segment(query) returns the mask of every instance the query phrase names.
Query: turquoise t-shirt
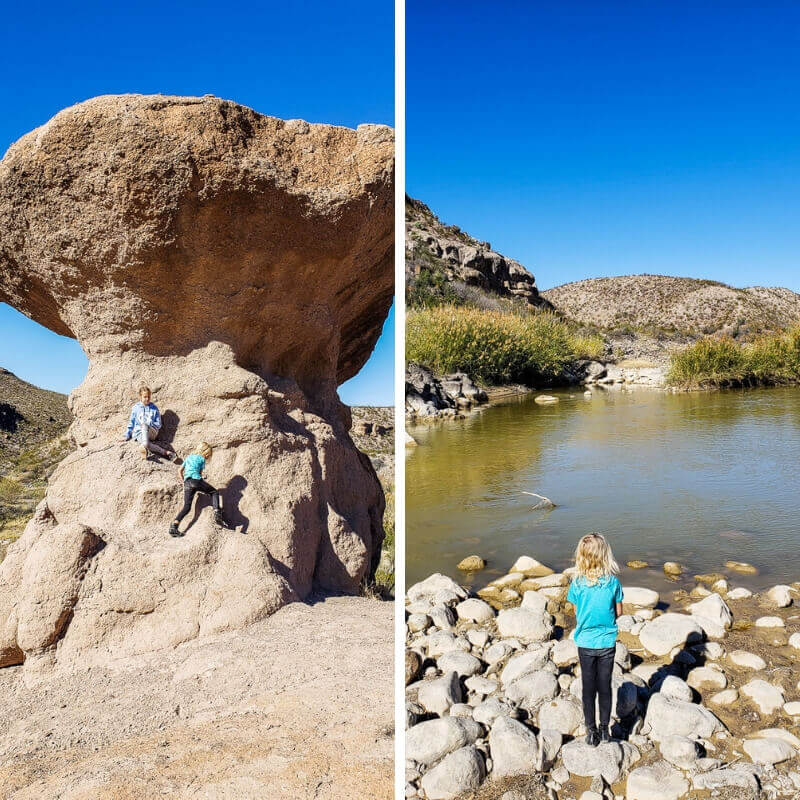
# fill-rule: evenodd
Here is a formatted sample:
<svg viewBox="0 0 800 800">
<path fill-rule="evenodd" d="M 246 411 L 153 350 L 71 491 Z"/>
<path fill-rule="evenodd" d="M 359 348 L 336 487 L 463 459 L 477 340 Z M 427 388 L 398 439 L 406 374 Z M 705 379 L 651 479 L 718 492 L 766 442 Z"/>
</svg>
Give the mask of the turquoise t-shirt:
<svg viewBox="0 0 800 800">
<path fill-rule="evenodd" d="M 202 473 L 205 467 L 205 460 L 200 454 L 192 453 L 185 459 L 183 464 L 184 472 L 184 477 L 193 479 L 202 480 Z"/>
<path fill-rule="evenodd" d="M 614 576 L 599 578 L 595 584 L 589 583 L 583 576 L 577 576 L 571 583 L 566 599 L 575 606 L 577 622 L 574 637 L 576 645 L 583 648 L 602 649 L 615 646 L 618 632 L 616 621 L 615 604 L 622 601 L 623 593 L 619 580 Z"/>
</svg>

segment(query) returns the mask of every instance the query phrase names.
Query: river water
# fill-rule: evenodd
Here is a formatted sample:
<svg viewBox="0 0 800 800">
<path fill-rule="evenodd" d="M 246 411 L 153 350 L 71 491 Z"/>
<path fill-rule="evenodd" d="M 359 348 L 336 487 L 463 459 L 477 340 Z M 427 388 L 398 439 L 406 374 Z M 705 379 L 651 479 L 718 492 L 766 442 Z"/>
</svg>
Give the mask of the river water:
<svg viewBox="0 0 800 800">
<path fill-rule="evenodd" d="M 659 589 L 673 588 L 660 567 L 666 560 L 680 561 L 687 569 L 684 585 L 694 573 L 718 571 L 728 575 L 732 584 L 757 589 L 800 580 L 800 387 L 785 388 L 674 394 L 651 390 L 595 389 L 589 399 L 581 392 L 554 392 L 561 402 L 550 406 L 536 405 L 533 395 L 518 396 L 474 412 L 465 419 L 408 427 L 420 446 L 406 450 L 407 586 L 438 570 L 469 585 L 469 577 L 455 569 L 459 559 L 474 553 L 487 559 L 487 569 L 471 578 L 475 588 L 506 572 L 519 555 L 532 555 L 557 570 L 567 567 L 579 536 L 593 530 L 606 535 L 621 566 L 623 582 Z M 759 575 L 739 575 L 723 568 L 726 559 L 754 563 Z M 537 500 L 524 492 L 544 494 L 558 505 L 551 511 L 532 510 Z M 633 571 L 623 566 L 630 559 L 647 560 L 654 567 Z"/>
</svg>

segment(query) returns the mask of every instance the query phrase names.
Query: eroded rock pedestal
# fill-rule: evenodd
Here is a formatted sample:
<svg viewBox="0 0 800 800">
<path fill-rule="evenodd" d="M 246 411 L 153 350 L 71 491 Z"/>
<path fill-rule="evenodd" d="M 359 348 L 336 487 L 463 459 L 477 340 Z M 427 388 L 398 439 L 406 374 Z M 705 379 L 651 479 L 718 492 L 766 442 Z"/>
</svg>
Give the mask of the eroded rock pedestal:
<svg viewBox="0 0 800 800">
<path fill-rule="evenodd" d="M 390 128 L 363 125 L 356 130 L 268 118 L 236 104 L 209 97 L 114 96 L 97 98 L 66 110 L 12 146 L 0 164 L 0 298 L 51 329 L 78 339 L 91 361 L 88 376 L 70 398 L 76 449 L 58 467 L 35 517 L 0 566 L 0 664 L 62 662 L 100 663 L 249 624 L 315 589 L 353 594 L 378 563 L 382 538 L 383 493 L 368 458 L 356 450 L 349 436 L 350 412 L 338 399 L 336 387 L 363 366 L 379 335 L 393 295 L 393 140 Z M 207 499 L 197 499 L 185 538 L 171 540 L 166 529 L 183 501 L 176 465 L 145 460 L 122 436 L 139 381 L 148 382 L 165 419 L 163 435 L 184 456 L 202 439 L 215 447 L 207 478 L 219 488 L 235 533 L 213 526 Z"/>
</svg>

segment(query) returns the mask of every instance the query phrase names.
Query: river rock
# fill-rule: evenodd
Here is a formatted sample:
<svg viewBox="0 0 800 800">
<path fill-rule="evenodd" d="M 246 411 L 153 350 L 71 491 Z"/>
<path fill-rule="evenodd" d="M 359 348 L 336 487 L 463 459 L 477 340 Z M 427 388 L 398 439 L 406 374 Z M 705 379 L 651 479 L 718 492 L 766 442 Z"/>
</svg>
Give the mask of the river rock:
<svg viewBox="0 0 800 800">
<path fill-rule="evenodd" d="M 542 577 L 553 574 L 554 571 L 534 558 L 527 556 L 520 556 L 515 562 L 510 571 L 511 572 L 521 573 L 526 577 Z"/>
<path fill-rule="evenodd" d="M 467 678 L 464 683 L 469 692 L 484 696 L 492 694 L 496 692 L 499 686 L 497 681 L 487 678 L 482 675 L 474 675 Z"/>
<path fill-rule="evenodd" d="M 421 632 L 427 629 L 432 622 L 426 613 L 414 613 L 409 615 L 406 624 L 409 631 L 413 633 Z"/>
<path fill-rule="evenodd" d="M 626 800 L 677 800 L 689 790 L 689 784 L 679 771 L 666 761 L 659 761 L 652 765 L 637 767 L 630 772 L 626 785 Z"/>
<path fill-rule="evenodd" d="M 693 768 L 701 754 L 700 748 L 695 741 L 686 737 L 678 736 L 664 736 L 659 743 L 659 747 L 662 757 L 667 761 L 677 767 L 687 770 Z"/>
<path fill-rule="evenodd" d="M 518 721 L 505 716 L 497 718 L 492 726 L 488 739 L 493 764 L 492 773 L 493 778 L 500 778 L 520 774 L 527 774 L 537 771 L 540 759 L 540 750 L 537 738 L 534 732 Z"/>
<path fill-rule="evenodd" d="M 450 671 L 440 678 L 432 680 L 427 680 L 421 683 L 417 695 L 417 701 L 427 712 L 442 716 L 454 704 L 462 702 L 463 694 L 457 673 Z"/>
<path fill-rule="evenodd" d="M 639 587 L 623 587 L 623 603 L 632 605 L 643 608 L 655 609 L 659 601 L 659 593 L 650 589 Z"/>
<path fill-rule="evenodd" d="M 431 800 L 449 800 L 480 786 L 485 777 L 486 773 L 483 755 L 474 746 L 467 746 L 454 751 L 445 757 L 441 762 L 422 777 L 420 785 L 425 792 L 425 796 Z"/>
<path fill-rule="evenodd" d="M 437 659 L 442 655 L 453 650 L 462 650 L 466 652 L 470 651 L 471 647 L 468 641 L 465 637 L 457 636 L 449 631 L 445 631 L 437 630 L 427 636 L 427 650 L 430 658 Z"/>
<path fill-rule="evenodd" d="M 702 706 L 656 693 L 649 699 L 644 725 L 651 739 L 657 742 L 667 736 L 681 736 L 691 738 L 709 738 L 724 727 L 711 711 Z"/>
<path fill-rule="evenodd" d="M 616 783 L 624 772 L 639 758 L 638 750 L 628 742 L 616 742 L 602 743 L 595 748 L 582 741 L 576 739 L 564 745 L 561 750 L 561 756 L 563 764 L 570 774 L 585 777 L 593 777 L 599 775 L 609 784 Z"/>
<path fill-rule="evenodd" d="M 753 763 L 771 765 L 785 761 L 794 757 L 797 750 L 781 739 L 773 738 L 755 738 L 746 740 L 742 743 L 742 747 Z"/>
<path fill-rule="evenodd" d="M 469 677 L 479 674 L 483 668 L 480 660 L 471 654 L 460 650 L 454 650 L 442 655 L 437 661 L 437 665 L 440 671 L 444 673 L 452 671 L 461 677 Z"/>
<path fill-rule="evenodd" d="M 523 595 L 521 607 L 534 611 L 545 616 L 547 605 L 547 597 L 538 591 L 526 591 Z"/>
<path fill-rule="evenodd" d="M 507 686 L 505 690 L 506 699 L 528 710 L 534 709 L 539 703 L 557 696 L 559 689 L 556 676 L 551 672 L 542 670 L 537 672 L 528 672 Z"/>
<path fill-rule="evenodd" d="M 357 373 L 374 348 L 394 297 L 393 134 L 384 126 L 341 127 L 275 119 L 220 98 L 129 94 L 94 98 L 64 110 L 11 146 L 0 164 L 0 298 L 54 332 L 77 339 L 89 358 L 88 375 L 71 394 L 73 449 L 50 477 L 44 514 L 33 518 L 0 567 L 0 654 L 27 649 L 17 638 L 30 631 L 31 655 L 45 649 L 64 665 L 104 665 L 129 655 L 172 648 L 194 638 L 242 628 L 317 590 L 356 594 L 380 563 L 385 501 L 374 468 L 350 438 L 351 413 L 337 397 L 337 386 Z M 180 505 L 181 486 L 173 470 L 158 460 L 145 460 L 121 437 L 141 380 L 152 386 L 164 420 L 161 436 L 184 455 L 206 437 L 215 445 L 208 480 L 221 487 L 223 505 L 238 533 L 221 529 L 204 510 L 184 539 L 166 541 L 165 532 Z M 38 541 L 49 540 L 54 560 L 63 559 L 52 524 L 84 526 L 105 545 L 92 554 L 73 603 L 73 574 L 63 573 L 50 588 L 72 605 L 39 635 L 50 609 L 28 603 L 22 584 L 28 558 L 36 558 Z"/>
<path fill-rule="evenodd" d="M 761 628 L 785 628 L 785 621 L 780 617 L 776 616 L 765 616 L 756 619 L 755 626 Z"/>
<path fill-rule="evenodd" d="M 667 675 L 661 683 L 658 690 L 662 696 L 687 702 L 691 702 L 693 698 L 693 693 L 691 688 L 686 681 L 674 675 Z"/>
<path fill-rule="evenodd" d="M 645 648 L 655 655 L 666 655 L 675 647 L 702 640 L 704 633 L 702 628 L 695 619 L 687 615 L 668 612 L 646 623 L 640 633 L 640 641 Z"/>
<path fill-rule="evenodd" d="M 711 702 L 722 707 L 731 705 L 738 700 L 738 691 L 735 689 L 726 689 L 711 696 L 710 701 Z"/>
<path fill-rule="evenodd" d="M 753 592 L 743 587 L 738 587 L 731 590 L 725 595 L 728 600 L 737 600 L 749 598 L 753 596 Z"/>
<path fill-rule="evenodd" d="M 548 662 L 549 658 L 549 652 L 547 648 L 543 647 L 539 647 L 535 649 L 515 654 L 509 659 L 500 676 L 501 682 L 505 685 L 512 683 L 525 674 L 542 670 Z"/>
<path fill-rule="evenodd" d="M 743 790 L 745 794 L 732 795 L 739 800 L 755 800 L 761 796 L 759 784 L 752 772 L 744 765 L 735 764 L 731 767 L 716 769 L 706 772 L 691 774 L 692 788 L 703 791 L 719 792 L 731 789 Z"/>
<path fill-rule="evenodd" d="M 766 594 L 766 598 L 770 604 L 781 608 L 790 606 L 792 603 L 791 587 L 784 585 L 776 585 L 769 589 Z"/>
<path fill-rule="evenodd" d="M 456 621 L 456 614 L 449 606 L 441 604 L 429 608 L 428 615 L 432 622 L 433 626 L 441 630 L 453 631 Z"/>
<path fill-rule="evenodd" d="M 705 688 L 711 688 L 721 690 L 726 688 L 727 684 L 727 679 L 724 673 L 720 669 L 710 666 L 700 666 L 692 669 L 687 676 L 687 684 L 698 691 Z"/>
<path fill-rule="evenodd" d="M 578 663 L 578 653 L 577 646 L 572 639 L 562 639 L 555 643 L 550 653 L 550 658 L 557 667 L 567 667 Z"/>
<path fill-rule="evenodd" d="M 689 605 L 689 609 L 691 614 L 705 631 L 706 635 L 716 638 L 720 638 L 724 635 L 725 630 L 730 628 L 733 622 L 733 615 L 720 594 L 713 593 L 698 602 Z"/>
<path fill-rule="evenodd" d="M 638 560 L 634 559 L 626 562 L 626 566 L 632 569 L 643 569 L 649 567 L 649 562 L 642 560 Z"/>
<path fill-rule="evenodd" d="M 462 747 L 473 744 L 482 734 L 481 726 L 473 720 L 446 717 L 419 723 L 406 731 L 406 758 L 410 759 L 424 765 L 434 764 L 448 754 Z"/>
<path fill-rule="evenodd" d="M 514 718 L 518 715 L 510 704 L 495 697 L 490 697 L 476 706 L 473 711 L 473 719 L 483 725 L 489 727 L 493 725 L 497 718 L 504 716 Z"/>
<path fill-rule="evenodd" d="M 683 567 L 677 562 L 665 562 L 663 565 L 663 569 L 664 573 L 670 576 L 677 576 L 683 573 Z"/>
<path fill-rule="evenodd" d="M 784 702 L 784 694 L 783 689 L 767 682 L 761 679 L 753 679 L 740 688 L 741 693 L 752 700 L 763 714 L 771 714 L 781 708 Z"/>
<path fill-rule="evenodd" d="M 800 650 L 800 632 L 796 632 L 791 635 L 788 640 L 788 645 L 795 649 Z"/>
<path fill-rule="evenodd" d="M 467 595 L 465 590 L 449 577 L 439 573 L 435 573 L 425 579 L 411 586 L 407 592 L 407 598 L 409 602 L 424 601 L 431 605 L 443 603 L 448 604 L 458 600 L 466 599 Z"/>
<path fill-rule="evenodd" d="M 462 571 L 478 571 L 483 569 L 487 566 L 485 560 L 479 556 L 475 555 L 471 555 L 463 559 L 458 563 L 457 568 Z"/>
<path fill-rule="evenodd" d="M 732 561 L 730 560 L 725 562 L 725 567 L 733 571 L 743 574 L 751 574 L 749 575 L 757 574 L 758 570 L 751 564 L 744 562 Z"/>
<path fill-rule="evenodd" d="M 583 713 L 581 704 L 572 698 L 568 697 L 557 697 L 540 705 L 537 716 L 537 726 L 540 730 L 545 729 L 555 730 L 564 735 L 573 735 L 583 723 Z"/>
<path fill-rule="evenodd" d="M 478 624 L 482 624 L 488 622 L 493 619 L 495 615 L 493 610 L 489 604 L 482 600 L 475 598 L 469 598 L 456 605 L 455 610 L 459 619 L 474 622 Z"/>
<path fill-rule="evenodd" d="M 542 394 L 544 395 L 538 395 L 533 399 L 537 404 L 544 405 L 550 405 L 558 403 L 559 401 L 558 397 L 550 395 Z"/>
<path fill-rule="evenodd" d="M 416 680 L 420 673 L 422 664 L 422 660 L 419 654 L 413 650 L 407 648 L 405 651 L 405 686 Z"/>
<path fill-rule="evenodd" d="M 503 609 L 498 613 L 497 620 L 498 632 L 502 638 L 515 637 L 524 642 L 538 642 L 546 640 L 550 637 L 553 627 L 550 615 L 535 609 L 521 607 Z"/>
<path fill-rule="evenodd" d="M 763 658 L 755 654 L 741 650 L 736 650 L 729 653 L 728 657 L 732 663 L 740 667 L 759 671 L 765 669 L 767 665 Z"/>
</svg>

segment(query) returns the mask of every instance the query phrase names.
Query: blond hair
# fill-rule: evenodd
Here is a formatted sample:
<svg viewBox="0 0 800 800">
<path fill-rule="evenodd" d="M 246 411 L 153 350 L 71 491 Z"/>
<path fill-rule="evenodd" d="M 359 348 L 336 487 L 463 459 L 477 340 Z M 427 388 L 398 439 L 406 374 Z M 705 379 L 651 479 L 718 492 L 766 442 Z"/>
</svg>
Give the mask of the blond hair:
<svg viewBox="0 0 800 800">
<path fill-rule="evenodd" d="M 196 452 L 202 456 L 207 460 L 211 458 L 213 451 L 212 447 L 205 441 L 201 441 L 196 448 Z"/>
<path fill-rule="evenodd" d="M 138 391 L 139 398 L 145 392 L 152 395 L 150 387 L 143 382 L 139 384 Z"/>
<path fill-rule="evenodd" d="M 589 533 L 581 538 L 575 551 L 575 562 L 578 575 L 584 578 L 590 583 L 596 583 L 598 579 L 607 577 L 618 572 L 619 568 L 609 545 L 603 536 L 598 533 Z"/>
</svg>

